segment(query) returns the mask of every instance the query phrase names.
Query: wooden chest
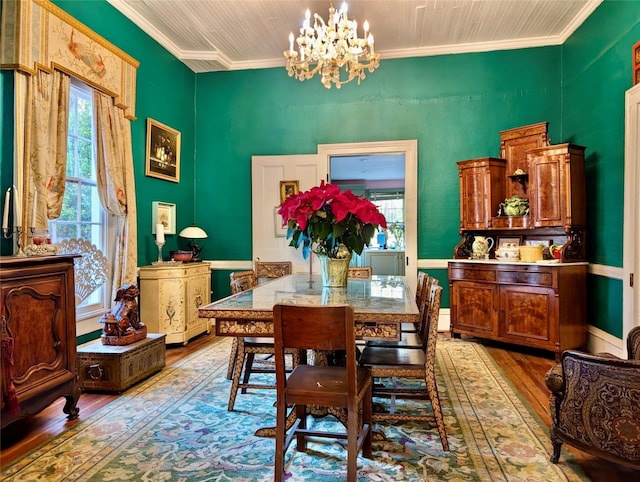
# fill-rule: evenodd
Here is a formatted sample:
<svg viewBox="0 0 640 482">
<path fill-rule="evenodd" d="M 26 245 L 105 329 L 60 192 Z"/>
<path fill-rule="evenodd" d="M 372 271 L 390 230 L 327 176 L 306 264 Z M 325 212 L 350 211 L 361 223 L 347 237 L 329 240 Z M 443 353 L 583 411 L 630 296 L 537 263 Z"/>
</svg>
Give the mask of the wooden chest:
<svg viewBox="0 0 640 482">
<path fill-rule="evenodd" d="M 148 334 L 147 338 L 131 344 L 123 346 L 103 345 L 100 340 L 79 346 L 77 350 L 77 368 L 79 379 L 79 387 L 83 390 L 122 392 L 136 383 L 145 379 L 165 366 L 165 334 Z"/>
</svg>

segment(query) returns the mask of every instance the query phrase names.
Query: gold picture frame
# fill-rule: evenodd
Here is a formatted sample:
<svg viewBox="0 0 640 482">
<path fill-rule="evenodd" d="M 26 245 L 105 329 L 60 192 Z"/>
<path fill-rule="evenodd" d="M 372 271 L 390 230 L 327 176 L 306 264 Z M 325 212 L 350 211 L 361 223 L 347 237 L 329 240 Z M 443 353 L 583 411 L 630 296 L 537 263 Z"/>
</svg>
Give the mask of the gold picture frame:
<svg viewBox="0 0 640 482">
<path fill-rule="evenodd" d="M 284 181 L 280 181 L 280 203 L 284 202 L 287 197 L 293 194 L 299 194 L 299 180 L 286 180 Z"/>
<path fill-rule="evenodd" d="M 148 117 L 147 123 L 145 174 L 144 175 L 178 183 L 180 179 L 180 150 L 181 132 Z"/>
</svg>

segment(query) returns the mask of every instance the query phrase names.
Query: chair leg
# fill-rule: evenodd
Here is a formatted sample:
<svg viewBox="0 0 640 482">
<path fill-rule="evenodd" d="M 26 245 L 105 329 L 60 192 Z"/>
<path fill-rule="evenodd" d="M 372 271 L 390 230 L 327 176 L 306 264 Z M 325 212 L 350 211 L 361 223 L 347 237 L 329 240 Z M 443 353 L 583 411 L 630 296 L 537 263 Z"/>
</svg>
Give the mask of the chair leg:
<svg viewBox="0 0 640 482">
<path fill-rule="evenodd" d="M 432 409 L 444 451 L 450 451 L 444 420 L 437 387 L 435 376 L 432 372 L 427 372 L 425 379 L 428 396 L 431 402 Z"/>
<path fill-rule="evenodd" d="M 357 465 L 358 451 L 357 446 L 358 442 L 359 426 L 358 408 L 357 405 L 354 407 L 349 407 L 347 417 L 347 482 L 356 482 L 357 478 Z"/>
<path fill-rule="evenodd" d="M 372 416 L 373 411 L 372 408 L 372 386 L 370 386 L 362 401 L 362 425 L 368 424 L 369 428 L 366 434 L 362 447 L 363 455 L 365 458 L 372 459 L 372 433 L 373 429 Z"/>
<path fill-rule="evenodd" d="M 234 408 L 235 401 L 237 394 L 238 388 L 246 354 L 244 353 L 243 344 L 239 344 L 239 350 L 236 356 L 235 366 L 233 372 L 232 387 L 231 385 L 230 391 L 228 407 L 228 411 L 232 411 Z"/>
<path fill-rule="evenodd" d="M 298 404 L 295 407 L 298 424 L 297 428 L 304 430 L 307 428 L 307 406 Z M 296 434 L 297 444 L 296 449 L 300 452 L 307 452 L 307 437 L 303 434 L 299 433 Z"/>
<path fill-rule="evenodd" d="M 286 412 L 287 408 L 285 403 L 282 401 L 277 401 L 276 420 L 276 431 L 274 467 L 274 482 L 282 482 L 284 477 L 284 457 L 286 449 L 285 445 L 286 427 Z"/>
<path fill-rule="evenodd" d="M 234 365 L 235 367 L 236 358 L 238 351 L 238 338 L 234 336 L 232 343 L 231 351 L 230 351 L 228 367 L 227 374 L 226 376 L 227 380 L 231 380 L 233 375 Z"/>
<path fill-rule="evenodd" d="M 252 371 L 253 363 L 255 357 L 255 353 L 247 353 L 246 360 L 244 364 L 244 374 L 242 383 L 246 385 L 249 381 L 250 376 Z M 246 394 L 247 390 L 244 386 L 241 390 L 241 394 Z"/>
</svg>

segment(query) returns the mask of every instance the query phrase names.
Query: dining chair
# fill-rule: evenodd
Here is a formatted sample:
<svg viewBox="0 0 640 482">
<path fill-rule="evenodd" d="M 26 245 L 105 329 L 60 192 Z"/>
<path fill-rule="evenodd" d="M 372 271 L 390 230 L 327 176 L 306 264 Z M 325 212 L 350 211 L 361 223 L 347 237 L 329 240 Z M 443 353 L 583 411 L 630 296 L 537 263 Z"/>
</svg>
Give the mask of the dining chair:
<svg viewBox="0 0 640 482">
<path fill-rule="evenodd" d="M 372 458 L 371 406 L 372 386 L 371 371 L 367 368 L 358 366 L 353 348 L 355 341 L 355 327 L 352 307 L 347 305 L 336 306 L 276 304 L 273 309 L 277 396 L 276 409 L 276 441 L 274 471 L 274 480 L 278 482 L 284 479 L 284 456 L 293 439 L 297 440 L 296 449 L 303 452 L 307 452 L 307 437 L 321 437 L 347 440 L 347 482 L 355 482 L 357 477 L 357 457 L 361 450 L 364 458 Z M 287 377 L 285 370 L 285 354 L 288 349 L 325 351 L 346 350 L 346 367 L 298 364 Z M 310 406 L 333 407 L 347 410 L 346 431 L 320 431 L 306 425 Z M 295 421 L 287 433 L 287 409 L 290 405 L 295 416 Z"/>
<path fill-rule="evenodd" d="M 248 271 L 232 272 L 230 274 L 230 287 L 232 295 L 245 291 L 257 285 L 257 279 L 253 270 L 246 270 Z M 228 369 L 226 379 L 231 380 L 233 376 L 233 372 L 238 351 L 238 338 L 234 338 L 232 344 L 229 360 Z"/>
<path fill-rule="evenodd" d="M 292 274 L 292 261 L 279 261 L 271 262 L 261 261 L 257 260 L 254 266 L 255 273 L 259 283 L 287 275 Z"/>
<path fill-rule="evenodd" d="M 425 271 L 419 271 L 417 277 L 417 281 L 415 298 L 417 306 L 421 307 L 424 302 L 426 290 L 425 282 L 429 276 Z M 419 323 L 403 322 L 401 325 L 401 332 L 410 333 L 416 333 L 419 329 Z"/>
<path fill-rule="evenodd" d="M 373 389 L 373 397 L 390 398 L 389 411 L 380 411 L 381 404 L 376 404 L 376 409 L 372 416 L 373 421 L 408 421 L 412 420 L 419 421 L 435 422 L 444 451 L 450 451 L 436 380 L 435 368 L 437 329 L 442 291 L 442 286 L 432 284 L 430 295 L 432 308 L 428 316 L 425 342 L 421 350 L 366 346 L 359 360 L 359 364 L 370 368 L 375 382 Z M 397 410 L 396 399 L 424 399 L 430 401 L 431 411 L 423 410 L 417 413 Z M 420 386 L 408 385 L 403 379 L 419 379 L 425 383 Z"/>
<path fill-rule="evenodd" d="M 360 267 L 348 267 L 348 278 L 371 278 L 372 274 L 372 268 L 369 266 L 364 266 Z"/>
<path fill-rule="evenodd" d="M 418 305 L 420 314 L 418 323 L 414 332 L 401 330 L 400 340 L 370 340 L 366 342 L 366 346 L 374 346 L 403 349 L 422 349 L 427 336 L 425 332 L 427 331 L 430 313 L 434 308 L 431 293 L 432 286 L 440 284 L 438 280 L 432 277 L 427 275 L 423 283 L 421 296 Z"/>
<path fill-rule="evenodd" d="M 262 373 L 271 374 L 275 373 L 275 369 L 271 367 L 254 367 L 255 355 L 273 355 L 274 351 L 273 337 L 234 337 L 229 364 L 227 378 L 232 380 L 229 397 L 228 410 L 233 411 L 238 390 L 244 395 L 249 388 L 258 389 L 275 389 L 275 383 L 250 383 L 251 374 Z M 255 271 L 251 270 L 230 274 L 232 294 L 237 294 L 257 286 L 257 277 Z M 287 352 L 292 358 L 292 366 L 296 366 L 300 361 L 300 351 L 292 349 Z"/>
</svg>

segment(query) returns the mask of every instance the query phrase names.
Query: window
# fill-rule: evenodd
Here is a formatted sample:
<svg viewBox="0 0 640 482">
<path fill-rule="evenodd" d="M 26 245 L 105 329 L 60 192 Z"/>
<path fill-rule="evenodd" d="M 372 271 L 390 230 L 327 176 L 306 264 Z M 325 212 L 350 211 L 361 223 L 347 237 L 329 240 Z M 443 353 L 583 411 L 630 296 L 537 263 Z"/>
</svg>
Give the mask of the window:
<svg viewBox="0 0 640 482">
<path fill-rule="evenodd" d="M 97 186 L 97 175 L 95 155 L 95 134 L 93 112 L 93 100 L 91 88 L 73 78 L 70 90 L 67 147 L 66 185 L 60 218 L 49 221 L 49 230 L 53 243 L 69 238 L 86 238 L 106 255 L 110 253 L 108 243 L 109 217 L 100 204 Z M 97 317 L 110 307 L 110 282 L 106 282 L 76 307 L 78 320 Z M 96 330 L 94 325 L 91 331 Z"/>
<path fill-rule="evenodd" d="M 371 200 L 385 217 L 388 227 L 387 232 L 388 236 L 387 241 L 387 246 L 393 248 L 404 248 L 404 190 L 394 189 L 390 190 L 386 189 L 384 190 L 372 190 L 367 192 L 367 198 Z M 374 237 L 372 246 L 378 246 L 377 237 Z"/>
</svg>

